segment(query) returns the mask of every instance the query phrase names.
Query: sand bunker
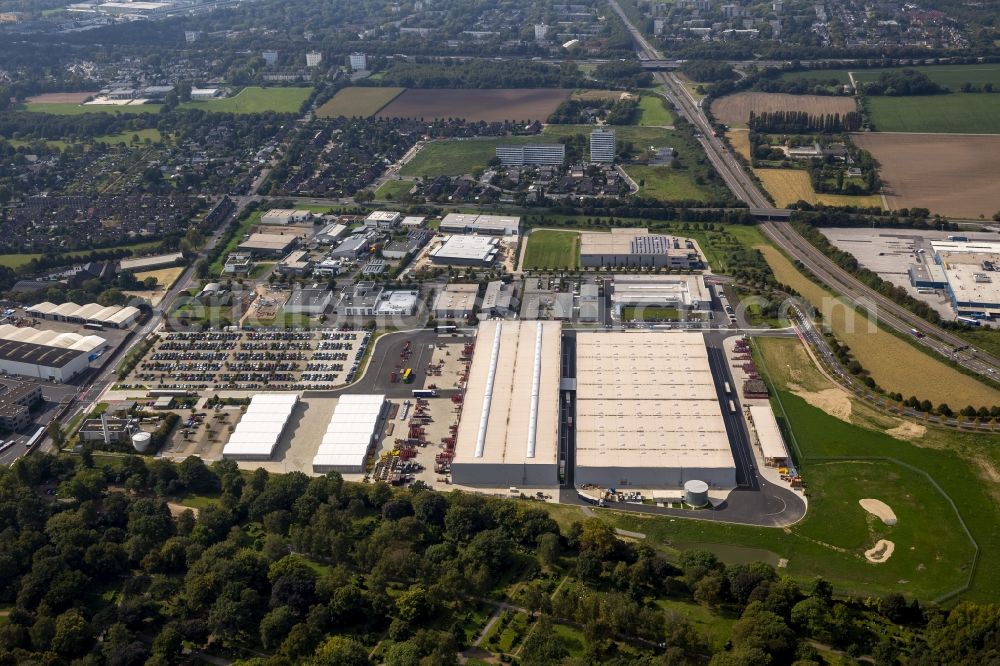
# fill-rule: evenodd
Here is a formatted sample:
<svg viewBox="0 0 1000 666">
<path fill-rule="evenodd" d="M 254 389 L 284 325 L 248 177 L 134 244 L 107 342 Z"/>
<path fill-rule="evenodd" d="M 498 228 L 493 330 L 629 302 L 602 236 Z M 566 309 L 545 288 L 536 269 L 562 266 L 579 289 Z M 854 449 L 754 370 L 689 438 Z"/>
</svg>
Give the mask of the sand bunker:
<svg viewBox="0 0 1000 666">
<path fill-rule="evenodd" d="M 927 429 L 924 425 L 901 420 L 900 425 L 886 431 L 887 434 L 897 439 L 908 441 L 921 438 L 926 433 Z"/>
<path fill-rule="evenodd" d="M 882 563 L 888 560 L 891 556 L 894 550 L 895 545 L 892 541 L 881 539 L 873 547 L 865 552 L 865 556 L 868 561 L 874 563 Z"/>
<path fill-rule="evenodd" d="M 859 503 L 864 510 L 882 520 L 887 525 L 896 525 L 897 518 L 893 511 L 888 505 L 881 501 L 876 499 L 866 499 L 859 500 Z"/>
<path fill-rule="evenodd" d="M 789 383 L 787 388 L 795 395 L 803 399 L 809 404 L 841 420 L 849 423 L 852 409 L 850 400 L 845 392 L 840 389 L 832 388 L 814 392 L 808 391 L 797 385 Z"/>
</svg>

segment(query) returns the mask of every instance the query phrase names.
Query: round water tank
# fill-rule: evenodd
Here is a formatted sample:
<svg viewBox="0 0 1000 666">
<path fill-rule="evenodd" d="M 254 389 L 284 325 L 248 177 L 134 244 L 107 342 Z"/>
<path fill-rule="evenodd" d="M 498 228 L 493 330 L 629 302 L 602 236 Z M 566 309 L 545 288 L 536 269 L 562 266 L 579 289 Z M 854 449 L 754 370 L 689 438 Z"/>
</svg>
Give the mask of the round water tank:
<svg viewBox="0 0 1000 666">
<path fill-rule="evenodd" d="M 698 480 L 691 480 L 684 483 L 685 499 L 685 503 L 693 507 L 702 507 L 708 505 L 708 483 Z"/>
<path fill-rule="evenodd" d="M 140 453 L 146 453 L 150 448 L 152 443 L 151 440 L 151 434 L 147 432 L 138 432 L 133 434 L 131 440 L 135 450 Z"/>
</svg>

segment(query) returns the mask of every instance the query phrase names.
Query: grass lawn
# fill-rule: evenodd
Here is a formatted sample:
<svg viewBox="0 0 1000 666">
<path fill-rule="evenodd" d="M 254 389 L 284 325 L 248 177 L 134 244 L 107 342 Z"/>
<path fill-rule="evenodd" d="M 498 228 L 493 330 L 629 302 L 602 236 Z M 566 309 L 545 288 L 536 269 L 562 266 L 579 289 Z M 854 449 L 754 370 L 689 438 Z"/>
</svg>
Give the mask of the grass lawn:
<svg viewBox="0 0 1000 666">
<path fill-rule="evenodd" d="M 574 269 L 579 267 L 580 234 L 573 231 L 542 230 L 532 231 L 528 237 L 522 269 Z"/>
<path fill-rule="evenodd" d="M 687 170 L 661 165 L 629 165 L 624 167 L 625 171 L 634 179 L 639 186 L 639 194 L 665 201 L 707 201 L 711 195 L 710 191 L 696 182 L 694 174 Z"/>
<path fill-rule="evenodd" d="M 645 95 L 640 98 L 639 107 L 639 114 L 638 125 L 643 126 L 655 126 L 672 125 L 675 120 L 672 113 L 668 110 L 662 98 L 657 95 Z"/>
<path fill-rule="evenodd" d="M 698 630 L 708 638 L 710 643 L 715 650 L 721 650 L 730 638 L 732 626 L 737 618 L 726 616 L 721 609 L 713 611 L 699 604 L 671 599 L 657 599 L 655 603 L 662 610 L 678 614 L 684 617 Z"/>
<path fill-rule="evenodd" d="M 26 103 L 15 108 L 15 110 L 24 110 L 30 112 L 58 115 L 81 115 L 89 113 L 134 114 L 159 112 L 162 105 L 156 104 L 128 105 L 85 105 L 74 103 L 47 102 L 43 103 Z"/>
<path fill-rule="evenodd" d="M 899 97 L 868 97 L 867 102 L 874 129 L 881 132 L 972 133 L 1000 134 L 1000 94 L 955 93 L 942 95 Z"/>
<path fill-rule="evenodd" d="M 793 288 L 815 307 L 824 313 L 824 322 L 842 343 L 848 345 L 858 362 L 869 371 L 876 382 L 888 391 L 897 391 L 907 396 L 914 395 L 937 404 L 947 403 L 955 408 L 971 404 L 977 407 L 984 405 L 991 406 L 996 403 L 996 392 L 988 386 L 926 354 L 908 342 L 879 327 L 870 324 L 867 318 L 801 273 L 782 253 L 772 246 L 763 244 L 758 248 L 764 255 L 778 281 Z"/>
<path fill-rule="evenodd" d="M 304 101 L 308 98 L 312 91 L 312 87 L 276 87 L 264 88 L 251 86 L 243 89 L 237 95 L 226 98 L 203 101 L 195 101 L 182 104 L 181 108 L 199 109 L 212 112 L 242 114 L 261 113 L 271 111 L 279 113 L 297 113 Z"/>
<path fill-rule="evenodd" d="M 802 467 L 810 492 L 810 508 L 803 521 L 785 530 L 603 511 L 598 513 L 618 527 L 647 534 L 647 542 L 673 553 L 693 548 L 708 549 L 730 563 L 755 559 L 774 563 L 779 557 L 789 560 L 784 572 L 803 582 L 820 575 L 833 583 L 838 594 L 874 595 L 897 591 L 926 600 L 936 599 L 963 584 L 972 563 L 973 549 L 944 498 L 921 474 L 893 462 L 807 461 Z M 798 442 L 807 442 L 809 455 L 829 455 L 832 449 L 841 455 L 858 456 L 908 452 L 946 459 L 947 463 L 921 459 L 937 477 L 939 464 L 957 464 L 968 475 L 967 467 L 948 453 L 919 449 L 885 435 L 840 421 L 791 394 L 780 394 Z M 900 520 L 895 528 L 874 523 L 856 502 L 864 497 L 886 500 Z M 876 566 L 864 559 L 864 551 L 882 537 L 896 541 L 896 550 L 889 560 Z M 982 598 L 995 593 L 998 584 L 984 576 L 975 594 Z M 974 490 L 976 507 L 987 501 L 980 487 L 965 480 L 965 486 Z M 994 520 L 995 509 L 990 509 L 985 521 Z"/>
<path fill-rule="evenodd" d="M 622 318 L 626 321 L 638 320 L 643 321 L 658 321 L 671 320 L 675 321 L 681 319 L 681 313 L 677 308 L 667 307 L 651 307 L 629 307 L 623 308 Z"/>
<path fill-rule="evenodd" d="M 43 255 L 39 253 L 21 253 L 17 254 L 0 254 L 0 266 L 5 266 L 15 269 L 27 264 L 33 259 L 39 258 Z M 136 244 L 117 246 L 110 248 L 101 248 L 100 251 L 127 249 L 139 251 L 154 247 L 159 245 L 160 241 L 151 241 Z M 77 257 L 86 256 L 94 250 L 77 250 L 64 253 L 64 256 L 73 257 Z"/>
<path fill-rule="evenodd" d="M 355 117 L 368 117 L 375 114 L 406 89 L 395 87 L 348 87 L 337 92 L 337 94 L 317 109 L 316 116 L 322 118 L 331 118 L 340 116 Z"/>
<path fill-rule="evenodd" d="M 388 180 L 375 193 L 375 199 L 385 201 L 396 200 L 408 194 L 415 184 L 412 180 Z"/>
<path fill-rule="evenodd" d="M 227 255 L 235 251 L 242 240 L 244 235 L 248 233 L 252 226 L 258 222 L 263 214 L 264 210 L 256 210 L 240 223 L 237 229 L 227 241 L 223 250 L 219 255 L 218 259 L 209 266 L 209 275 L 221 275 Z"/>
</svg>

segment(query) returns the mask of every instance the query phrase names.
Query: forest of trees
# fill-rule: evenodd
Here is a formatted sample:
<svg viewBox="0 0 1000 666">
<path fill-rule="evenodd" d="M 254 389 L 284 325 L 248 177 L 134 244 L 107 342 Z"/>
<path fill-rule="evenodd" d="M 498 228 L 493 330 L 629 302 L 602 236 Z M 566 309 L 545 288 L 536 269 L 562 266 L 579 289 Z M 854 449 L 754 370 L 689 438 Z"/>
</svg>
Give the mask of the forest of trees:
<svg viewBox="0 0 1000 666">
<path fill-rule="evenodd" d="M 926 74 L 912 69 L 901 69 L 901 70 L 882 72 L 876 81 L 863 84 L 863 91 L 866 95 L 877 96 L 896 96 L 929 95 L 948 93 L 948 89 L 939 85 L 931 80 Z"/>
<path fill-rule="evenodd" d="M 569 63 L 559 66 L 523 60 L 506 60 L 502 61 L 484 60 L 425 60 L 418 62 L 401 61 L 393 64 L 384 74 L 378 85 L 414 88 L 575 88 L 585 85 L 583 74 L 575 64 Z"/>
<path fill-rule="evenodd" d="M 838 599 L 832 586 L 819 578 L 802 585 L 763 563 L 725 565 L 707 551 L 686 551 L 672 562 L 650 544 L 622 541 L 607 521 L 587 517 L 561 528 L 542 505 L 417 488 L 396 491 L 384 484 L 346 484 L 337 474 L 311 478 L 299 473 L 241 472 L 231 460 L 207 466 L 196 456 L 178 464 L 132 456 L 98 459 L 86 449 L 78 457 L 33 455 L 0 472 L 0 597 L 7 619 L 0 626 L 0 664 L 156 665 L 179 663 L 203 650 L 257 665 L 311 664 L 345 666 L 383 663 L 392 666 L 453 664 L 503 600 L 509 605 L 499 618 L 523 643 L 514 661 L 528 666 L 694 664 L 717 666 L 822 663 L 816 644 L 846 651 L 845 662 L 869 654 L 876 664 L 982 664 L 999 658 L 1000 606 L 960 603 L 949 611 L 924 608 L 896 594 L 871 599 Z M 735 620 L 725 646 L 714 642 L 675 608 L 689 603 Z M 202 497 L 197 513 L 167 498 Z M 483 647 L 503 651 L 493 640 Z"/>
</svg>

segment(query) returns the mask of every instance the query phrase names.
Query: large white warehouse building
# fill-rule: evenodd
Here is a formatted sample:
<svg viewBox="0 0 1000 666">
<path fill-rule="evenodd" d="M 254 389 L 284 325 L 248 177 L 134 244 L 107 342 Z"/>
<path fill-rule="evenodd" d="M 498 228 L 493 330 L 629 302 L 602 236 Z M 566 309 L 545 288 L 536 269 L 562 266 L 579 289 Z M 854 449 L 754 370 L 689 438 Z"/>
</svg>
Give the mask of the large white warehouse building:
<svg viewBox="0 0 1000 666">
<path fill-rule="evenodd" d="M 107 340 L 99 336 L 37 329 L 33 327 L 18 327 L 8 324 L 0 325 L 0 372 L 59 382 L 69 381 L 87 369 L 92 355 L 108 346 Z"/>
<path fill-rule="evenodd" d="M 560 389 L 561 323 L 556 321 L 487 321 L 480 324 L 468 380 L 464 405 L 457 434 L 456 451 L 451 469 L 454 484 L 501 488 L 516 486 L 554 486 L 558 484 L 559 393 Z"/>
<path fill-rule="evenodd" d="M 386 410 L 386 396 L 381 394 L 345 394 L 340 397 L 312 464 L 314 473 L 363 473 L 365 469 L 366 459 L 370 451 L 377 441 Z"/>
<path fill-rule="evenodd" d="M 735 465 L 702 334 L 691 332 L 581 332 L 576 335 L 576 425 L 575 484 L 595 484 L 602 487 L 679 488 L 688 480 L 701 480 L 718 489 L 735 487 Z"/>
</svg>

